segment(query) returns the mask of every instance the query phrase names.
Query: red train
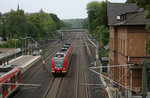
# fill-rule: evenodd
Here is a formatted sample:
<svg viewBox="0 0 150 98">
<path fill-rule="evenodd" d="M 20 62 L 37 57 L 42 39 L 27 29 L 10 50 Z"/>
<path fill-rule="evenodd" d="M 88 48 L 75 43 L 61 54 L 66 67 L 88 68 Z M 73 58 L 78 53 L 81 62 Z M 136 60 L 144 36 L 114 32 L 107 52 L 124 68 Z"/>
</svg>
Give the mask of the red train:
<svg viewBox="0 0 150 98">
<path fill-rule="evenodd" d="M 72 53 L 72 45 L 69 43 L 66 44 L 66 46 L 65 44 L 63 48 L 61 48 L 61 51 L 57 53 L 56 52 L 56 56 L 52 58 L 51 63 L 51 72 L 54 74 L 61 74 L 61 73 L 65 74 L 66 73 L 71 59 Z"/>
<path fill-rule="evenodd" d="M 0 76 L 1 74 L 0 79 L 0 98 L 6 98 L 20 86 L 17 85 L 13 85 L 16 84 L 22 83 L 21 82 L 21 71 L 19 67 L 14 68 L 8 67 L 2 67 L 4 68 L 0 68 Z"/>
</svg>

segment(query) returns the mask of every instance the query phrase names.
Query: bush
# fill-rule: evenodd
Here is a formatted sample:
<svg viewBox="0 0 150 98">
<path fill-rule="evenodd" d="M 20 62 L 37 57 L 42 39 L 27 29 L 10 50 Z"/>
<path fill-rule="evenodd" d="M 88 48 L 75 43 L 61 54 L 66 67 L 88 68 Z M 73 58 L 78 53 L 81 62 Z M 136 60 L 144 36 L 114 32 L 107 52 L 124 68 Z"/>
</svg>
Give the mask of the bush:
<svg viewBox="0 0 150 98">
<path fill-rule="evenodd" d="M 7 41 L 6 43 L 0 44 L 1 49 L 2 48 L 6 48 L 10 47 L 10 45 Z"/>
<path fill-rule="evenodd" d="M 15 40 L 9 40 L 5 43 L 0 45 L 1 48 L 15 48 Z M 16 48 L 21 48 L 22 44 L 21 46 L 21 41 L 20 40 L 16 40 Z"/>
<path fill-rule="evenodd" d="M 109 50 L 103 49 L 98 50 L 100 51 L 100 57 L 108 57 L 109 55 Z"/>
</svg>

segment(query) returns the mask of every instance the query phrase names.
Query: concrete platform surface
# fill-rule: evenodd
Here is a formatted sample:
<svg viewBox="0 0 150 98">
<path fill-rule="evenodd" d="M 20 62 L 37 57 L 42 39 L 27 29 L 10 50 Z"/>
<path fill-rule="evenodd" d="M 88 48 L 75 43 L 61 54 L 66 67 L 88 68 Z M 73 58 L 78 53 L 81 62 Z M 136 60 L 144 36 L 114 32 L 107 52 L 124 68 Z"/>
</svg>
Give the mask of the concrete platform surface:
<svg viewBox="0 0 150 98">
<path fill-rule="evenodd" d="M 10 61 L 9 60 L 9 64 L 16 65 L 14 66 L 19 66 L 21 69 L 23 74 L 26 70 L 27 70 L 33 65 L 41 59 L 41 56 L 40 55 L 38 56 L 24 55 L 22 56 L 21 56 L 17 58 Z"/>
<path fill-rule="evenodd" d="M 17 48 L 0 48 L 0 53 L 3 53 L 14 50 L 15 49 Z"/>
</svg>

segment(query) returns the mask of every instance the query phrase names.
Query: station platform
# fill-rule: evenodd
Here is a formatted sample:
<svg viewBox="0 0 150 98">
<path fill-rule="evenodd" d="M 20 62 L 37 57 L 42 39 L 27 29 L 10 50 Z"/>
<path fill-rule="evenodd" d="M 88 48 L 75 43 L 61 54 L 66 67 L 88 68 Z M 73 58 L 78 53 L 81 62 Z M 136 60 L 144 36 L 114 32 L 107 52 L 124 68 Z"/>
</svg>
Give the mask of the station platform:
<svg viewBox="0 0 150 98">
<path fill-rule="evenodd" d="M 41 56 L 40 55 L 38 56 L 24 55 L 21 56 L 9 61 L 9 64 L 13 65 L 17 67 L 19 66 L 21 68 L 21 72 L 22 74 L 27 70 L 41 59 Z"/>
</svg>

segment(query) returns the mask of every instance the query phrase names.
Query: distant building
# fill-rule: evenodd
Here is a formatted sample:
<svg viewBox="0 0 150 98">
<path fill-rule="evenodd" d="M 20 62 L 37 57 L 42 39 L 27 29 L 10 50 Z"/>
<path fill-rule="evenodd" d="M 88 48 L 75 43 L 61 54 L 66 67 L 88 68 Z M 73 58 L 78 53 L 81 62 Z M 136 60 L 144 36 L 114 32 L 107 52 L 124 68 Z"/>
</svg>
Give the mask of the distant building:
<svg viewBox="0 0 150 98">
<path fill-rule="evenodd" d="M 24 12 L 25 16 L 30 16 L 30 13 L 26 12 L 25 13 Z"/>
<path fill-rule="evenodd" d="M 121 67 L 114 67 L 109 69 L 110 77 L 117 82 L 122 85 L 126 87 L 139 93 L 141 93 L 142 85 L 142 69 L 141 65 L 135 66 L 137 67 L 130 66 L 126 66 L 126 64 L 135 64 L 140 63 L 142 62 L 142 58 L 147 58 L 147 62 L 150 63 L 150 53 L 148 49 L 148 45 L 150 41 L 150 32 L 148 32 L 145 28 L 146 25 L 150 23 L 150 19 L 144 19 L 146 11 L 138 7 L 135 3 L 108 3 L 107 6 L 107 19 L 108 25 L 110 29 L 109 36 L 109 49 L 110 47 L 109 56 L 109 64 L 110 66 L 119 65 L 125 65 Z M 126 97 L 124 98 L 131 98 L 131 96 L 135 96 L 137 94 L 133 94 L 130 90 L 123 88 L 125 87 L 118 86 L 119 89 L 118 96 L 120 92 Z M 148 70 L 147 73 L 147 92 L 150 92 L 150 73 Z"/>
</svg>

